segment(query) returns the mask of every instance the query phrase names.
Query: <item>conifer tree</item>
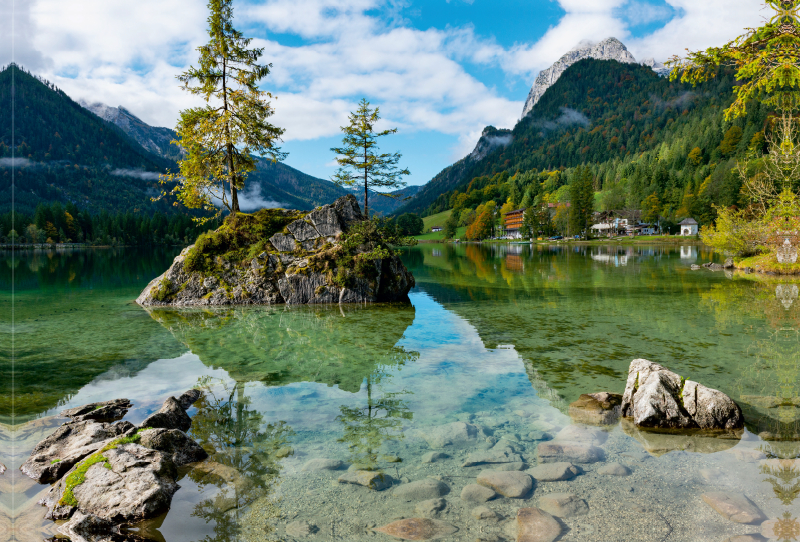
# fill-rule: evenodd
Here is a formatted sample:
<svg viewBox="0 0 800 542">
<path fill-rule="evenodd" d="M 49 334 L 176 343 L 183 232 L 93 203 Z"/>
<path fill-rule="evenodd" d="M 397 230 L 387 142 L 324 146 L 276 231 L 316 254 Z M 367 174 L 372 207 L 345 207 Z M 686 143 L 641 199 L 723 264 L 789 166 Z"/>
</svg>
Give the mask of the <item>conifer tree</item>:
<svg viewBox="0 0 800 542">
<path fill-rule="evenodd" d="M 248 48 L 251 40 L 232 27 L 233 12 L 232 0 L 210 0 L 208 6 L 210 11 L 208 33 L 211 41 L 198 48 L 200 55 L 198 67 L 193 66 L 178 77 L 183 89 L 194 95 L 202 96 L 208 105 L 182 110 L 176 130 L 180 139 L 172 142 L 185 149 L 186 157 L 179 161 L 180 172 L 162 176 L 162 183 L 178 182 L 172 192 L 180 202 L 190 208 L 215 209 L 214 201 L 219 200 L 234 216 L 239 210 L 238 191 L 243 189 L 247 175 L 256 168 L 256 160 L 252 154 L 270 158 L 274 161 L 284 159 L 285 155 L 276 144 L 285 130 L 270 124 L 267 119 L 275 112 L 267 98 L 272 98 L 272 94 L 259 89 L 258 82 L 270 73 L 271 64 L 257 64 L 263 53 L 263 48 Z M 214 217 L 223 212 L 221 207 Z"/>
<path fill-rule="evenodd" d="M 370 191 L 385 197 L 398 197 L 387 193 L 376 191 L 375 188 L 396 189 L 404 187 L 406 183 L 401 180 L 402 176 L 411 174 L 408 169 L 399 169 L 397 165 L 402 155 L 398 153 L 378 153 L 377 138 L 396 133 L 396 128 L 375 132 L 375 126 L 380 118 L 378 107 L 371 109 L 367 100 L 362 99 L 356 112 L 349 115 L 350 124 L 341 128 L 344 134 L 342 147 L 330 148 L 339 156 L 335 159 L 341 167 L 332 179 L 338 186 L 361 187 L 364 192 L 364 214 L 369 218 L 368 201 Z"/>
<path fill-rule="evenodd" d="M 587 166 L 582 166 L 577 168 L 570 184 L 570 209 L 569 218 L 571 229 L 574 233 L 588 236 L 590 224 L 594 207 L 594 200 L 593 177 L 591 169 Z"/>
</svg>

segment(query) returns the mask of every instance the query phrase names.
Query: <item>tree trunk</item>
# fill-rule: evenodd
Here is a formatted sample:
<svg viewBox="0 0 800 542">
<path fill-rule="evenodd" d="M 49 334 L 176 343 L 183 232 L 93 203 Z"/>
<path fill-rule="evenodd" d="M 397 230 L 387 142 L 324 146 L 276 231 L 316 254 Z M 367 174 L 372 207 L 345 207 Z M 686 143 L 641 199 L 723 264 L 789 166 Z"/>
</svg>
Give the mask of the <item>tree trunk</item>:
<svg viewBox="0 0 800 542">
<path fill-rule="evenodd" d="M 365 166 L 364 173 L 364 213 L 366 218 L 369 219 L 368 204 L 368 176 L 367 169 Z M 367 161 L 367 148 L 366 141 L 365 139 L 364 152 L 364 162 L 366 167 Z"/>
<path fill-rule="evenodd" d="M 230 128 L 226 119 L 225 129 L 226 139 L 227 142 L 226 147 L 228 161 L 229 177 L 229 181 L 231 192 L 231 212 L 235 225 L 236 215 L 239 211 L 237 188 L 236 187 L 236 174 L 233 161 L 233 144 L 231 143 Z M 226 80 L 227 72 L 227 63 L 223 58 L 223 72 L 222 76 L 223 96 L 223 107 L 226 115 L 228 111 L 227 95 L 228 95 Z"/>
</svg>

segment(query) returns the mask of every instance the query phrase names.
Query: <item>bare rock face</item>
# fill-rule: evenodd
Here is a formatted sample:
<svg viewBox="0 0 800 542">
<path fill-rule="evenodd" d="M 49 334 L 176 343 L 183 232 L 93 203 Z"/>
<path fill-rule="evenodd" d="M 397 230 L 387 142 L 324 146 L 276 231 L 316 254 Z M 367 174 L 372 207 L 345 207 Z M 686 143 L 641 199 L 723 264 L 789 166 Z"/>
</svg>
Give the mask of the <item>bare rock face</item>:
<svg viewBox="0 0 800 542">
<path fill-rule="evenodd" d="M 173 495 L 178 488 L 175 482 L 177 475 L 176 467 L 166 454 L 132 443 L 121 445 L 98 454 L 105 459 L 94 463 L 85 470 L 83 483 L 71 486 L 69 473 L 50 490 L 41 503 L 48 507 L 47 519 L 68 519 L 76 511 L 101 518 L 116 524 L 133 522 L 156 516 L 168 509 Z"/>
<path fill-rule="evenodd" d="M 73 421 L 93 420 L 98 421 L 115 421 L 121 419 L 125 415 L 133 404 L 127 399 L 116 399 L 111 401 L 92 403 L 60 412 L 60 416 L 69 418 Z"/>
<path fill-rule="evenodd" d="M 590 58 L 601 60 L 616 60 L 623 63 L 636 63 L 635 59 L 628 51 L 624 44 L 615 38 L 611 37 L 596 44 L 589 44 L 576 47 L 564 55 L 550 67 L 540 72 L 535 81 L 530 91 L 523 109 L 522 117 L 528 114 L 543 95 L 558 79 L 562 73 L 573 64 L 583 59 Z"/>
<path fill-rule="evenodd" d="M 113 424 L 97 422 L 92 420 L 66 423 L 45 439 L 36 445 L 30 456 L 20 468 L 22 472 L 34 480 L 41 484 L 54 482 L 60 478 L 77 463 L 98 450 L 113 440 L 134 432 L 136 428 L 129 422 L 120 422 Z"/>
<path fill-rule="evenodd" d="M 632 417 L 635 425 L 639 427 L 720 430 L 731 430 L 743 427 L 744 421 L 741 409 L 731 398 L 721 392 L 683 378 L 663 367 L 646 359 L 636 359 L 631 362 L 625 391 L 622 402 L 622 416 Z"/>
<path fill-rule="evenodd" d="M 166 400 L 161 409 L 147 417 L 140 425 L 141 428 L 152 428 L 177 429 L 186 432 L 191 426 L 191 419 L 178 401 L 175 398 L 171 397 Z"/>
<path fill-rule="evenodd" d="M 140 432 L 139 444 L 145 447 L 163 452 L 178 466 L 196 462 L 207 458 L 208 454 L 203 448 L 192 439 L 187 436 L 184 432 L 176 429 L 167 429 L 160 428 L 156 429 L 150 429 Z"/>
<path fill-rule="evenodd" d="M 197 389 L 192 389 L 185 392 L 178 397 L 177 400 L 178 403 L 183 410 L 187 410 L 202 396 L 202 392 Z"/>
<path fill-rule="evenodd" d="M 251 215 L 241 215 L 235 227 L 227 221 L 219 230 L 202 235 L 195 244 L 183 250 L 165 273 L 150 282 L 137 299 L 137 303 L 144 306 L 185 306 L 251 304 L 317 304 L 407 301 L 409 291 L 416 283 L 397 255 L 372 259 L 362 259 L 359 265 L 354 264 L 356 258 L 370 252 L 383 242 L 373 239 L 365 243 L 346 244 L 353 227 L 365 219 L 354 196 L 348 195 L 311 212 L 277 209 L 263 209 Z"/>
</svg>

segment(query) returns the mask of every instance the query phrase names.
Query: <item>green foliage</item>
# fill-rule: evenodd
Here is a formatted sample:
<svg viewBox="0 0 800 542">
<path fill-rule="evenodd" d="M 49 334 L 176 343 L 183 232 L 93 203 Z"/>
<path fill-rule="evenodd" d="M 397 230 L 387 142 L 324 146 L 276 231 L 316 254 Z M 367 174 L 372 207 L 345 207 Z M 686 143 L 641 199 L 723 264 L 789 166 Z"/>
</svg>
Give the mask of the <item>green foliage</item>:
<svg viewBox="0 0 800 542">
<path fill-rule="evenodd" d="M 720 151 L 724 156 L 728 156 L 736 152 L 738 146 L 742 138 L 743 133 L 741 127 L 733 125 L 726 133 L 719 147 Z"/>
<path fill-rule="evenodd" d="M 152 295 L 153 299 L 160 302 L 167 302 L 172 299 L 172 284 L 170 280 L 165 277 L 159 282 L 158 288 Z"/>
<path fill-rule="evenodd" d="M 396 133 L 396 128 L 376 132 L 374 127 L 380 118 L 378 107 L 371 109 L 367 100 L 362 99 L 356 112 L 349 115 L 350 124 L 341 128 L 344 134 L 342 147 L 330 148 L 337 156 L 336 160 L 340 168 L 331 180 L 339 186 L 363 188 L 364 215 L 369 218 L 369 192 L 388 197 L 398 197 L 398 195 L 375 191 L 374 187 L 385 189 L 396 189 L 405 187 L 406 183 L 401 180 L 403 176 L 411 174 L 408 169 L 399 169 L 397 165 L 402 155 L 398 153 L 378 153 L 377 138 Z"/>
<path fill-rule="evenodd" d="M 733 88 L 736 99 L 725 112 L 726 119 L 730 120 L 745 115 L 750 104 L 759 101 L 778 107 L 787 97 L 796 102 L 800 84 L 800 17 L 798 11 L 800 0 L 765 0 L 764 6 L 775 11 L 775 15 L 758 28 L 750 28 L 747 32 L 721 47 L 712 47 L 704 51 L 692 52 L 685 59 L 675 56 L 666 64 L 674 66 L 670 77 L 673 81 L 680 76 L 681 81 L 695 85 L 713 79 L 722 65 L 736 69 L 736 78 L 740 83 Z"/>
<path fill-rule="evenodd" d="M 445 223 L 444 228 L 444 232 L 445 238 L 450 239 L 455 238 L 459 224 L 459 218 L 454 210 L 450 215 Z"/>
<path fill-rule="evenodd" d="M 396 220 L 396 224 L 399 234 L 405 236 L 413 236 L 422 234 L 424 230 L 424 224 L 422 218 L 418 215 L 414 213 L 406 213 L 399 216 Z"/>
<path fill-rule="evenodd" d="M 587 166 L 577 167 L 574 173 L 569 187 L 570 197 L 570 222 L 571 228 L 574 234 L 588 236 L 590 232 L 589 230 L 594 209 L 594 198 L 593 177 L 591 169 Z"/>
<path fill-rule="evenodd" d="M 187 152 L 185 159 L 179 161 L 180 172 L 163 176 L 162 183 L 178 183 L 169 193 L 176 195 L 179 201 L 189 208 L 200 208 L 221 213 L 221 206 L 218 212 L 213 200 L 221 201 L 234 216 L 239 210 L 237 191 L 243 189 L 247 174 L 256 169 L 256 161 L 253 155 L 266 156 L 275 161 L 286 157 L 276 145 L 284 131 L 268 122 L 274 111 L 267 99 L 272 94 L 259 89 L 259 81 L 269 74 L 271 64 L 261 65 L 256 63 L 263 53 L 263 48 L 247 49 L 252 38 L 246 38 L 232 26 L 233 13 L 232 0 L 209 0 L 208 7 L 210 11 L 208 33 L 211 40 L 200 48 L 199 68 L 191 67 L 178 77 L 184 90 L 202 97 L 208 105 L 183 110 L 176 129 L 180 140 L 173 141 Z M 229 201 L 225 185 L 231 194 Z"/>
<path fill-rule="evenodd" d="M 223 270 L 224 262 L 236 266 L 248 263 L 254 257 L 268 249 L 268 241 L 274 234 L 283 231 L 288 224 L 302 217 L 305 213 L 301 211 L 288 211 L 281 209 L 262 209 L 252 214 L 240 213 L 226 217 L 222 225 L 217 229 L 200 235 L 184 261 L 184 269 L 189 272 L 198 272 L 208 275 L 220 275 Z"/>
</svg>

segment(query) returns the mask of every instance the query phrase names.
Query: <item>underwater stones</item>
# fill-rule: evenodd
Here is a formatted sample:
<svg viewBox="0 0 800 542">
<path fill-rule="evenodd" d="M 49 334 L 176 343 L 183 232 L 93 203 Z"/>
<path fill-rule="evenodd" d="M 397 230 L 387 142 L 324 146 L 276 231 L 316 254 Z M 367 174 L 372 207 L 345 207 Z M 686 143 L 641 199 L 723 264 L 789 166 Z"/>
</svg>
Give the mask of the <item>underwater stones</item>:
<svg viewBox="0 0 800 542">
<path fill-rule="evenodd" d="M 275 249 L 281 252 L 293 252 L 296 250 L 297 246 L 295 239 L 291 236 L 280 233 L 277 233 L 270 237 L 270 241 Z"/>
<path fill-rule="evenodd" d="M 550 514 L 538 508 L 531 507 L 527 508 L 522 508 L 517 511 L 516 522 L 517 531 L 516 542 L 554 542 L 561 534 L 562 528 L 559 522 Z"/>
<path fill-rule="evenodd" d="M 175 464 L 163 453 L 130 442 L 102 452 L 103 461 L 94 462 L 85 471 L 83 482 L 68 489 L 69 473 L 52 487 L 41 503 L 48 507 L 46 518 L 55 520 L 68 518 L 76 511 L 106 519 L 115 523 L 126 523 L 145 519 L 156 516 L 168 509 L 173 495 L 178 488 L 175 482 L 177 472 Z M 66 490 L 71 490 L 73 500 L 64 500 Z"/>
<path fill-rule="evenodd" d="M 530 492 L 533 487 L 533 481 L 530 475 L 526 473 L 518 471 L 509 471 L 487 470 L 480 473 L 477 478 L 477 484 L 487 487 L 504 496 L 510 498 L 523 498 Z"/>
<path fill-rule="evenodd" d="M 476 441 L 479 435 L 479 428 L 475 425 L 463 422 L 454 422 L 433 427 L 425 430 L 421 435 L 432 448 L 442 448 L 446 446 L 455 446 L 468 444 Z"/>
<path fill-rule="evenodd" d="M 74 421 L 92 420 L 99 421 L 113 421 L 121 419 L 133 405 L 129 399 L 116 399 L 109 401 L 93 403 L 62 411 L 59 415 L 63 417 L 67 417 Z"/>
<path fill-rule="evenodd" d="M 296 241 L 302 242 L 318 238 L 320 235 L 318 231 L 309 223 L 302 219 L 299 219 L 289 224 L 287 228 Z"/>
<path fill-rule="evenodd" d="M 334 208 L 330 205 L 325 205 L 310 213 L 307 218 L 312 222 L 314 226 L 321 236 L 326 237 L 334 237 L 343 232 L 342 225 Z"/>
<path fill-rule="evenodd" d="M 304 471 L 333 470 L 340 470 L 343 466 L 343 462 L 339 460 L 320 458 L 316 458 L 308 461 L 304 464 L 301 470 Z"/>
<path fill-rule="evenodd" d="M 438 513 L 446 508 L 447 504 L 446 500 L 442 498 L 435 498 L 422 501 L 416 504 L 415 511 L 422 516 L 427 517 L 438 515 Z"/>
<path fill-rule="evenodd" d="M 388 488 L 392 486 L 394 480 L 390 475 L 376 471 L 356 470 L 349 471 L 339 477 L 337 482 L 363 486 L 373 490 L 380 491 Z"/>
<path fill-rule="evenodd" d="M 183 431 L 188 431 L 191 426 L 191 419 L 178 401 L 173 397 L 169 397 L 158 411 L 150 415 L 141 423 L 139 427 L 144 428 L 153 428 L 176 429 Z"/>
<path fill-rule="evenodd" d="M 285 530 L 286 534 L 290 536 L 300 538 L 309 536 L 318 531 L 318 528 L 314 525 L 306 521 L 294 521 L 286 525 Z"/>
<path fill-rule="evenodd" d="M 51 483 L 59 479 L 77 463 L 89 455 L 100 449 L 112 440 L 133 432 L 136 428 L 129 422 L 124 421 L 112 424 L 88 420 L 63 424 L 50 435 L 35 446 L 30 456 L 23 464 L 20 469 L 24 474 L 41 484 Z"/>
<path fill-rule="evenodd" d="M 574 402 L 569 405 L 569 415 L 575 422 L 597 425 L 606 425 L 614 423 L 620 416 L 621 411 L 622 395 L 613 393 L 603 392 L 583 394 Z"/>
<path fill-rule="evenodd" d="M 439 452 L 429 452 L 425 454 L 421 457 L 422 463 L 432 463 L 446 459 L 450 456 L 447 454 Z"/>
<path fill-rule="evenodd" d="M 590 445 L 599 446 L 605 443 L 608 437 L 608 433 L 598 428 L 581 425 L 569 425 L 557 433 L 552 442 L 565 442 Z"/>
<path fill-rule="evenodd" d="M 485 506 L 479 506 L 474 508 L 470 511 L 470 515 L 477 520 L 492 520 L 496 521 L 501 518 L 494 511 L 489 508 Z"/>
<path fill-rule="evenodd" d="M 710 492 L 702 495 L 701 498 L 713 509 L 728 520 L 738 523 L 747 524 L 759 523 L 765 519 L 764 515 L 760 509 L 745 496 L 742 494 L 730 492 Z"/>
<path fill-rule="evenodd" d="M 396 521 L 373 530 L 404 540 L 427 540 L 441 538 L 448 536 L 458 531 L 458 528 L 442 521 L 425 518 L 409 518 Z"/>
<path fill-rule="evenodd" d="M 573 494 L 565 493 L 552 493 L 542 496 L 539 500 L 539 508 L 555 516 L 564 518 L 577 516 L 587 513 L 589 509 L 585 501 Z"/>
<path fill-rule="evenodd" d="M 627 467 L 618 463 L 610 463 L 601 467 L 597 470 L 598 474 L 609 476 L 627 476 L 631 474 L 631 470 Z"/>
<path fill-rule="evenodd" d="M 537 452 L 540 463 L 554 463 L 565 462 L 582 464 L 598 462 L 604 460 L 604 454 L 603 450 L 590 444 L 586 444 L 570 442 L 559 442 L 554 441 L 541 443 L 537 446 Z"/>
<path fill-rule="evenodd" d="M 450 492 L 450 488 L 441 481 L 429 478 L 400 485 L 393 490 L 392 494 L 396 497 L 407 500 L 412 501 L 424 500 L 442 497 Z"/>
<path fill-rule="evenodd" d="M 722 392 L 682 378 L 675 373 L 646 359 L 636 359 L 631 362 L 622 405 L 622 416 L 632 417 L 635 425 L 640 427 L 663 428 L 737 429 L 742 427 L 744 422 L 741 410 L 735 402 Z"/>
<path fill-rule="evenodd" d="M 547 463 L 539 465 L 527 471 L 536 481 L 548 482 L 570 480 L 582 472 L 580 468 L 568 462 L 557 462 L 553 463 Z"/>
<path fill-rule="evenodd" d="M 497 493 L 491 488 L 476 484 L 467 484 L 462 490 L 460 497 L 463 501 L 469 502 L 480 503 L 487 502 L 497 496 Z"/>
<path fill-rule="evenodd" d="M 189 437 L 182 431 L 175 429 L 170 429 L 156 428 L 139 432 L 139 444 L 145 447 L 163 452 L 169 456 L 176 466 L 181 466 L 189 463 L 193 463 L 207 458 L 208 454 L 199 444 Z"/>
<path fill-rule="evenodd" d="M 461 467 L 468 467 L 483 464 L 518 463 L 522 463 L 522 457 L 514 452 L 511 448 L 507 447 L 501 449 L 494 448 L 487 451 L 480 451 L 471 453 Z"/>
</svg>

